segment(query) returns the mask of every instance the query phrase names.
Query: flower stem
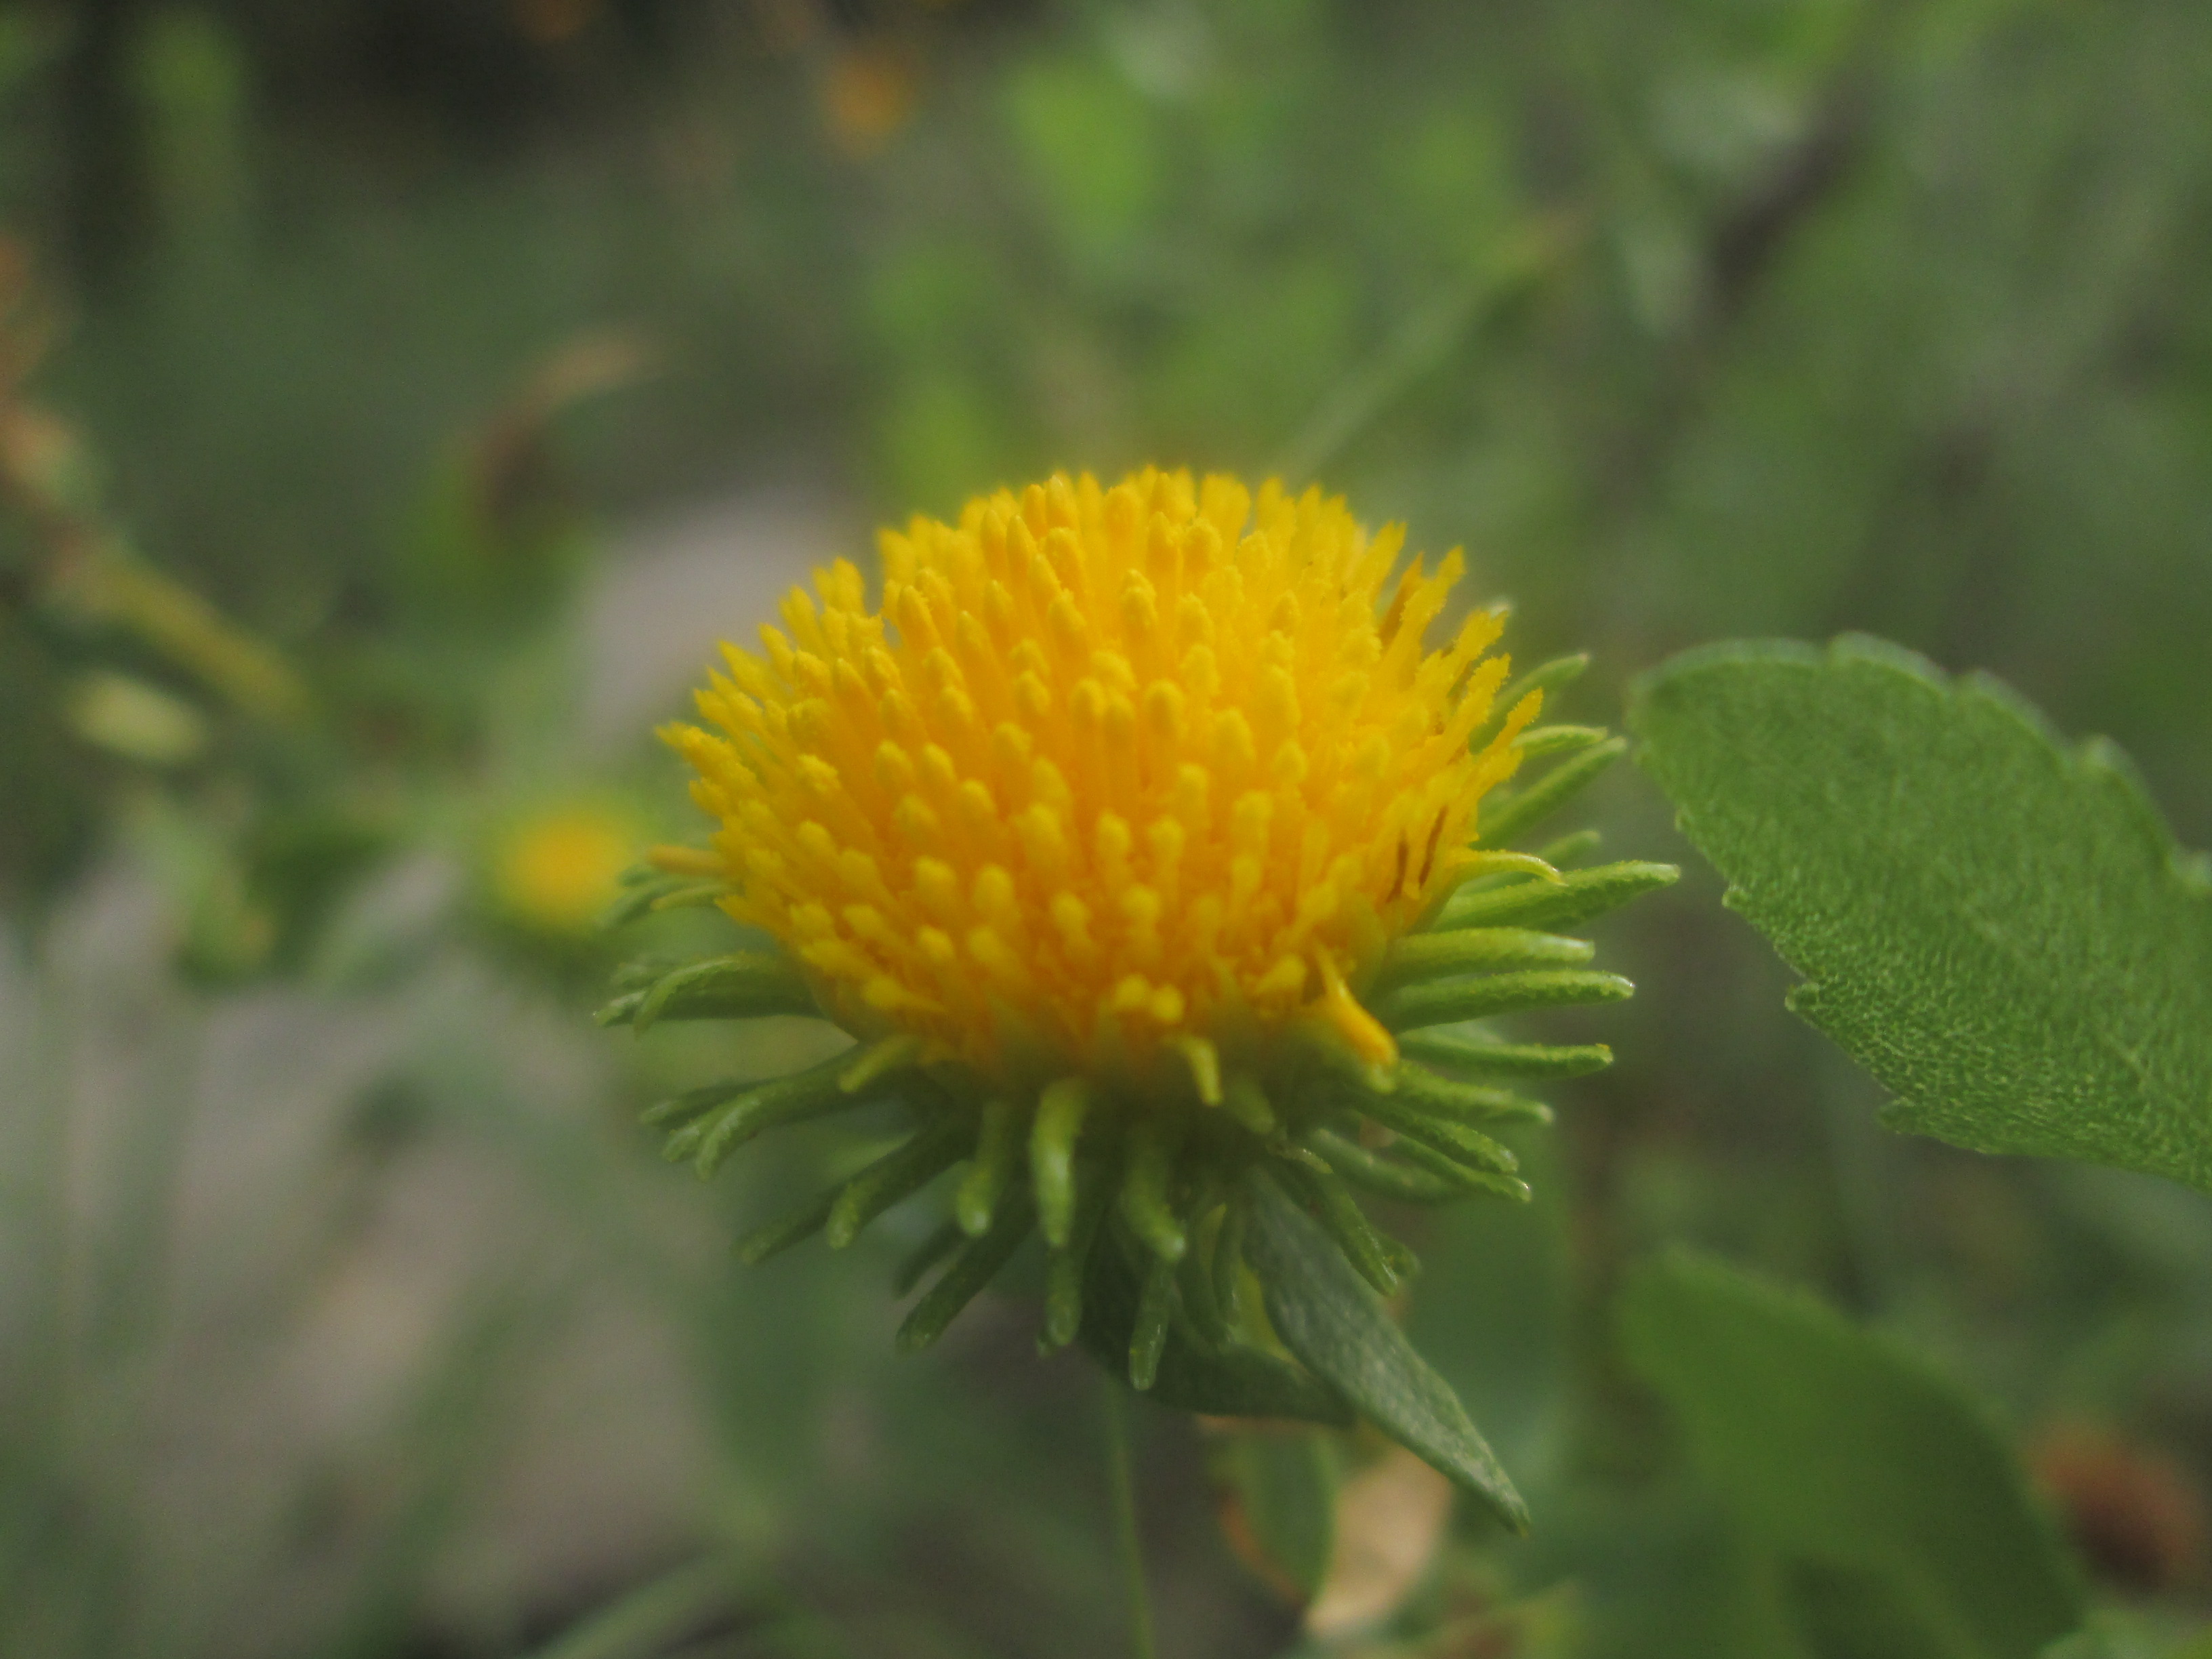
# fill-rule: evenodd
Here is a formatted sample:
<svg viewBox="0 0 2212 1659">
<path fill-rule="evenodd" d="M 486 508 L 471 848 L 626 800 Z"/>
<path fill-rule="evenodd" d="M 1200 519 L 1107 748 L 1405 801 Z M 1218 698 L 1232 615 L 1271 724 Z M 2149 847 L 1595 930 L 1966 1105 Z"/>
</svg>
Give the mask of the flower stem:
<svg viewBox="0 0 2212 1659">
<path fill-rule="evenodd" d="M 1126 1585 L 1132 1659 L 1156 1659 L 1156 1649 L 1143 1564 L 1141 1540 L 1137 1514 L 1129 1437 L 1121 1386 L 1116 1379 L 1103 1377 L 1108 1470 L 1114 1508 L 1118 1550 Z"/>
</svg>

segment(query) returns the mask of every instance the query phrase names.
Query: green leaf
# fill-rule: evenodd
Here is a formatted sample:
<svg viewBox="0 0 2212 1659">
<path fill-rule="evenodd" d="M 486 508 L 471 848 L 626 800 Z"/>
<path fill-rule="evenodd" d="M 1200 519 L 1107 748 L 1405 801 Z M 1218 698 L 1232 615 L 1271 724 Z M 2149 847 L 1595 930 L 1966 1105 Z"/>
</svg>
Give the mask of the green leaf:
<svg viewBox="0 0 2212 1659">
<path fill-rule="evenodd" d="M 1170 1328 L 1148 1397 L 1162 1406 L 1209 1416 L 1288 1419 L 1349 1428 L 1354 1419 L 1352 1410 L 1328 1382 L 1273 1354 L 1247 1346 L 1231 1346 L 1209 1355 Z M 1080 1340 L 1085 1349 L 1112 1377 L 1126 1383 L 1141 1286 L 1136 1271 L 1109 1233 L 1090 1253 L 1083 1288 Z"/>
<path fill-rule="evenodd" d="M 1979 1151 L 2068 1158 L 2165 1176 L 2212 1192 L 2212 900 L 2118 756 L 2106 745 L 2063 748 L 2034 713 L 1993 680 L 1947 680 L 1923 660 L 1872 640 L 1844 639 L 1825 652 L 1789 644 L 1735 646 L 1679 657 L 1638 687 L 1632 714 L 1648 769 L 1679 807 L 1682 829 L 1730 881 L 1729 898 L 1804 977 L 1790 1005 L 1868 1068 L 1896 1097 L 1886 1121 Z"/>
<path fill-rule="evenodd" d="M 1628 1364 L 1674 1408 L 1697 1467 L 1721 1490 L 1751 1538 L 1793 1563 L 1793 1601 L 1806 1623 L 1831 1631 L 1833 1604 L 1856 1600 L 1868 1630 L 1908 1620 L 1932 1653 L 1977 1659 L 2030 1659 L 2081 1620 L 2081 1597 L 2057 1540 L 2000 1435 L 1974 1400 L 1912 1354 L 1856 1327 L 1808 1297 L 1766 1285 L 1718 1263 L 1679 1253 L 1638 1269 L 1621 1296 L 1621 1331 Z M 1881 1580 L 1881 1595 L 1840 1595 L 1855 1574 Z"/>
<path fill-rule="evenodd" d="M 1424 1361 L 1329 1236 L 1269 1178 L 1249 1178 L 1251 1212 L 1246 1247 L 1266 1288 L 1267 1311 L 1283 1344 L 1313 1372 L 1334 1386 L 1375 1425 L 1483 1500 L 1499 1520 L 1518 1534 L 1528 1530 L 1527 1506 L 1446 1382 Z"/>
</svg>

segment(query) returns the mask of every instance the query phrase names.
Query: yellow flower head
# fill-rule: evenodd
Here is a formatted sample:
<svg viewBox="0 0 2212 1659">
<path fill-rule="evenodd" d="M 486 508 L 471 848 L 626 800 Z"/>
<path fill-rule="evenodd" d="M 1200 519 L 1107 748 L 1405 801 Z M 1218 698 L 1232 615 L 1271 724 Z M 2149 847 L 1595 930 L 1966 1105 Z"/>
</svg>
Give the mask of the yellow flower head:
<svg viewBox="0 0 2212 1659">
<path fill-rule="evenodd" d="M 1372 1298 L 1399 1288 L 1412 1254 L 1365 1218 L 1355 1189 L 1417 1204 L 1528 1195 L 1507 1135 L 1549 1109 L 1499 1081 L 1573 1076 L 1607 1063 L 1606 1048 L 1500 1041 L 1485 1027 L 1496 1016 L 1626 997 L 1627 981 L 1587 969 L 1589 942 L 1556 933 L 1674 879 L 1672 867 L 1627 861 L 1561 874 L 1597 837 L 1571 836 L 1536 854 L 1504 851 L 1602 771 L 1626 745 L 1590 727 L 1528 724 L 1583 659 L 1549 663 L 1504 692 L 1498 611 L 1477 612 L 1428 649 L 1462 561 L 1398 569 L 1399 532 L 1370 536 L 1334 498 L 1147 469 L 1107 489 L 1085 476 L 973 501 L 953 526 L 921 519 L 884 539 L 881 609 L 849 563 L 828 571 L 697 697 L 707 724 L 664 733 L 696 768 L 695 799 L 720 822 L 711 848 L 664 848 L 630 877 L 622 914 L 711 901 L 780 946 L 623 970 L 603 1023 L 824 1014 L 862 1041 L 807 1071 L 702 1084 L 648 1109 L 669 1157 L 708 1175 L 762 1133 L 851 1112 L 898 1133 L 869 1161 L 738 1245 L 755 1262 L 819 1233 L 842 1249 L 890 1209 L 960 1167 L 947 1218 L 901 1273 L 921 1290 L 898 1334 L 902 1348 L 927 1346 L 1036 1234 L 1047 1249 L 1042 1346 L 1075 1343 L 1164 1403 L 1207 1413 L 1349 1421 L 1357 1408 L 1482 1495 L 1510 1526 L 1526 1516 L 1470 1424 L 1439 1438 L 1399 1412 L 1406 1398 L 1445 1399 Z M 1339 1340 L 1346 1320 L 1370 1329 L 1371 1344 Z M 1491 793 L 1529 759 L 1541 775 Z"/>
<path fill-rule="evenodd" d="M 859 1034 L 908 1035 L 999 1085 L 1028 1088 L 1067 1073 L 1214 1094 L 1222 1066 L 1296 1021 L 1325 1024 L 1372 1064 L 1395 1060 L 1393 1037 L 1354 999 L 1389 948 L 1462 878 L 1483 795 L 1516 769 L 1516 738 L 1542 702 L 1530 691 L 1472 752 L 1506 673 L 1499 611 L 1474 611 L 1437 650 L 1424 643 L 1463 566 L 1455 550 L 1430 572 L 1418 558 L 1393 580 L 1402 532 L 1367 532 L 1337 498 L 1147 469 L 1105 489 L 1087 475 L 973 500 L 953 526 L 923 519 L 882 537 L 883 604 L 872 610 L 860 572 L 842 561 L 818 575 L 819 600 L 794 590 L 757 655 L 733 648 L 697 705 L 717 732 L 678 725 L 664 734 L 698 769 L 694 799 L 721 822 L 714 842 L 731 916 L 766 930 L 802 965 L 824 1010 Z"/>
</svg>

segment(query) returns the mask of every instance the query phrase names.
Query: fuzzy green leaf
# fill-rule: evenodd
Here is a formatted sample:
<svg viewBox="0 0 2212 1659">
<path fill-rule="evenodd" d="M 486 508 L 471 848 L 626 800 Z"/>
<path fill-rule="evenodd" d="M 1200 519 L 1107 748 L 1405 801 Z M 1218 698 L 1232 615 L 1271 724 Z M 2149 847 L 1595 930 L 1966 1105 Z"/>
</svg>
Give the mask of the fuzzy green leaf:
<svg viewBox="0 0 2212 1659">
<path fill-rule="evenodd" d="M 2098 744 L 2068 750 L 2014 695 L 1988 678 L 1947 679 L 1921 659 L 1875 641 L 1844 639 L 1825 652 L 1791 644 L 1727 647 L 1678 658 L 1639 687 L 1633 713 L 1647 767 L 1679 807 L 1682 829 L 1731 882 L 1729 899 L 1805 978 L 1790 1005 L 1872 1072 L 1894 1097 L 1887 1122 L 1979 1151 L 2068 1158 L 2166 1176 L 2212 1192 L 2212 898 L 2115 751 Z"/>
<path fill-rule="evenodd" d="M 1814 1571 L 1813 1584 L 1861 1583 L 1849 1601 L 1911 1623 L 1929 1652 L 1996 1659 L 2029 1659 L 2081 1621 L 2082 1600 L 2059 1546 L 2003 1441 L 1975 1401 L 1913 1355 L 1858 1328 L 1809 1297 L 1762 1283 L 1717 1262 L 1680 1253 L 1639 1268 L 1622 1295 L 1622 1334 L 1629 1364 L 1673 1406 L 1698 1467 L 1718 1488 L 1759 1547 Z M 1798 1616 L 1830 1624 L 1817 1605 L 1806 1605 Z M 1898 1639 L 1880 1650 L 1915 1651 Z M 1877 1598 L 1861 1580 L 1880 1581 Z"/>
<path fill-rule="evenodd" d="M 1252 1209 L 1246 1248 L 1266 1286 L 1267 1310 L 1284 1345 L 1310 1370 L 1333 1385 L 1375 1425 L 1485 1501 L 1499 1519 L 1514 1531 L 1526 1533 L 1529 1520 L 1525 1504 L 1448 1384 L 1423 1360 L 1333 1239 L 1270 1178 L 1249 1179 Z"/>
</svg>

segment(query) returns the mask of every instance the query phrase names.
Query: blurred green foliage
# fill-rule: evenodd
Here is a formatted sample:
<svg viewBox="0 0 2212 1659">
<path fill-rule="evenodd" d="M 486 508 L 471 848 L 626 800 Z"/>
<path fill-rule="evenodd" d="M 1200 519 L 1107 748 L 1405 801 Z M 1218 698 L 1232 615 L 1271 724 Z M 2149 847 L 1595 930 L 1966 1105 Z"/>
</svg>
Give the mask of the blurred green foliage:
<svg viewBox="0 0 2212 1659">
<path fill-rule="evenodd" d="M 670 764 L 575 740 L 576 613 L 612 522 L 668 500 L 800 483 L 889 520 L 1054 467 L 1158 460 L 1313 475 L 1431 548 L 1467 542 L 1482 587 L 1516 599 L 1516 650 L 1594 649 L 1583 713 L 1606 720 L 1625 678 L 1704 639 L 1863 629 L 2016 684 L 2068 731 L 2107 731 L 2136 757 L 2185 844 L 2212 838 L 2203 641 L 2212 615 L 2212 13 L 2191 0 L 1188 1 L 1001 4 L 50 1 L 0 8 L 0 210 L 15 304 L 0 324 L 9 505 L 0 528 L 0 1034 L 13 1085 L 0 1222 L 0 1647 L 27 1655 L 522 1652 L 568 1628 L 647 1632 L 596 1651 L 916 1655 L 1117 1652 L 1093 1397 L 1073 1364 L 1036 1365 L 1017 1320 L 902 1367 L 878 1313 L 891 1262 L 799 1256 L 740 1276 L 722 1250 L 791 1168 L 724 1196 L 654 1167 L 627 1115 L 696 1072 L 572 1031 L 605 964 L 598 945 L 515 914 L 489 872 L 517 821 L 608 802 L 650 832 L 684 833 Z M 1534 1210 L 1418 1219 L 1414 1334 L 1489 1431 L 1537 1516 L 1528 1544 L 1456 1538 L 1375 1652 L 1636 1655 L 1765 1650 L 1735 1498 L 1621 1359 L 1610 1310 L 1627 1263 L 1685 1240 L 1820 1290 L 1993 1403 L 1991 1440 L 2037 1463 L 2053 1423 L 2105 1425 L 2142 1461 L 2046 1484 L 2102 1610 L 2064 1654 L 2164 1654 L 2205 1611 L 2204 1498 L 2212 1472 L 2212 1221 L 2196 1196 L 2107 1171 L 1994 1162 L 1880 1133 L 1872 1088 L 1778 1009 L 1784 976 L 1704 877 L 1645 908 L 1609 940 L 1643 990 L 1607 1026 L 1623 1063 L 1569 1095 Z M 190 1388 L 184 1359 L 334 1308 L 386 1190 L 445 1161 L 521 1206 L 386 1413 L 336 1450 L 247 1483 L 212 1522 L 155 1476 L 163 1447 L 231 1444 L 238 1404 Z M 592 1289 L 673 1332 L 681 1407 L 707 1425 L 678 1530 L 549 1585 L 459 1593 L 496 1470 L 562 1439 L 525 1419 Z M 276 1046 L 295 1026 L 339 1101 L 276 1185 L 293 1200 L 204 1273 L 298 1264 L 248 1296 L 206 1297 L 186 1246 L 201 1042 Z M 1141 1470 L 1168 1654 L 1282 1652 L 1296 1614 L 1222 1544 L 1184 1428 L 1147 1419 Z M 1619 854 L 1693 862 L 1648 790 L 1616 777 L 1598 799 Z M 151 978 L 97 955 L 115 880 L 155 893 Z M 256 714 L 219 668 L 268 656 L 306 688 L 297 716 Z M 333 1010 L 404 1025 L 374 1065 L 319 1032 Z M 85 568 L 204 610 L 81 604 Z M 637 1609 L 617 1593 L 665 1564 L 689 1575 Z M 769 1038 L 698 1061 L 772 1071 Z M 426 860 L 459 889 L 409 909 Z M 664 1409 L 613 1405 L 628 1447 Z M 576 375 L 617 342 L 631 378 Z"/>
</svg>

